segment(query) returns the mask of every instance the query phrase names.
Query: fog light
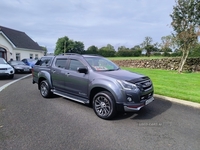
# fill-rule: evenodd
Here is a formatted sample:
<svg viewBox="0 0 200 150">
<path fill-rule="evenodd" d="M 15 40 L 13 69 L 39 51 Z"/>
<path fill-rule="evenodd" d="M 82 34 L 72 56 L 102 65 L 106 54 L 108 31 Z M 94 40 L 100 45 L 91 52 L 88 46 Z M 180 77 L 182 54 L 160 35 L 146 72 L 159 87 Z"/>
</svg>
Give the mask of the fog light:
<svg viewBox="0 0 200 150">
<path fill-rule="evenodd" d="M 132 98 L 131 97 L 127 97 L 127 101 L 130 102 L 132 101 Z"/>
</svg>

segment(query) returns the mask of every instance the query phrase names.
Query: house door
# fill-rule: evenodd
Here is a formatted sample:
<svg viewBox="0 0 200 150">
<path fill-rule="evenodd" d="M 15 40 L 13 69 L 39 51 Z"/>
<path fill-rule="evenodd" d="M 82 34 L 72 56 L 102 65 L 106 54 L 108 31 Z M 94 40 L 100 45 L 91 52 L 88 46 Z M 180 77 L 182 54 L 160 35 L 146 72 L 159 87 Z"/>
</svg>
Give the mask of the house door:
<svg viewBox="0 0 200 150">
<path fill-rule="evenodd" d="M 0 47 L 0 58 L 4 58 L 6 61 L 7 59 L 6 55 L 7 56 L 6 54 L 6 50 L 4 48 Z"/>
</svg>

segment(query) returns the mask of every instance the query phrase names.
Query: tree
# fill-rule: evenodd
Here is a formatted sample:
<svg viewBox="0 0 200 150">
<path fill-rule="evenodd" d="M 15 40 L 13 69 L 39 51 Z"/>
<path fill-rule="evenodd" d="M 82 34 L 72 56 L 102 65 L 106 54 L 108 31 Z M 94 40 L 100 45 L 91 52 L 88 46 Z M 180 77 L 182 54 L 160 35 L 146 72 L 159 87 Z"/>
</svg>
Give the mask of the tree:
<svg viewBox="0 0 200 150">
<path fill-rule="evenodd" d="M 116 52 L 113 46 L 109 44 L 108 43 L 106 47 L 101 47 L 98 52 L 99 54 L 105 57 L 114 57 Z"/>
<path fill-rule="evenodd" d="M 170 15 L 172 19 L 172 20 L 171 24 L 175 33 L 173 35 L 178 44 L 179 49 L 182 51 L 182 55 L 178 70 L 179 74 L 181 71 L 182 73 L 183 67 L 188 57 L 188 55 L 191 49 L 196 45 L 198 41 L 198 37 L 200 34 L 200 9 L 200 0 L 176 0 L 176 4 L 173 8 L 173 11 Z"/>
<path fill-rule="evenodd" d="M 154 45 L 152 44 L 153 40 L 151 37 L 145 37 L 145 39 L 141 45 L 142 49 L 145 49 L 146 51 L 146 56 L 150 57 L 150 55 L 154 48 Z"/>
<path fill-rule="evenodd" d="M 69 43 L 69 39 L 66 35 L 65 37 L 59 38 L 56 43 L 56 47 L 54 53 L 56 55 L 60 54 L 65 53 L 67 52 L 66 48 L 68 47 Z"/>
<path fill-rule="evenodd" d="M 125 50 L 129 50 L 129 48 L 127 48 L 124 46 L 120 46 L 119 48 L 118 46 L 118 51 Z"/>
<path fill-rule="evenodd" d="M 73 53 L 77 53 L 82 54 L 84 51 L 84 44 L 82 42 L 78 41 L 69 40 L 71 41 L 68 43 L 70 43 L 68 47 L 67 48 L 67 52 Z"/>
<path fill-rule="evenodd" d="M 174 39 L 172 35 L 167 35 L 169 36 L 165 36 L 161 37 L 161 41 L 162 41 L 160 45 L 162 53 L 163 52 L 172 52 L 172 48 L 174 47 Z"/>
<path fill-rule="evenodd" d="M 136 45 L 132 48 L 130 49 L 132 50 L 141 50 L 141 49 L 140 45 Z"/>
<path fill-rule="evenodd" d="M 151 45 L 153 41 L 153 39 L 152 38 L 147 36 L 146 38 L 145 36 L 145 40 L 142 42 L 141 47 L 143 48 L 147 46 L 147 45 Z"/>
<path fill-rule="evenodd" d="M 128 57 L 132 56 L 132 51 L 129 50 L 129 48 L 127 48 L 124 46 L 120 46 L 119 48 L 118 46 L 118 50 L 116 54 L 119 58 L 120 56 L 123 57 Z"/>
<path fill-rule="evenodd" d="M 54 54 L 56 55 L 64 53 L 77 53 L 82 54 L 84 51 L 84 45 L 83 43 L 78 41 L 74 41 L 70 39 L 66 36 L 65 37 L 59 38 L 56 44 L 56 48 Z"/>
<path fill-rule="evenodd" d="M 200 57 L 200 43 L 198 43 L 195 47 L 191 49 L 189 56 L 194 57 Z"/>
<path fill-rule="evenodd" d="M 47 48 L 42 46 L 41 47 L 44 51 L 44 56 L 46 56 L 48 52 Z"/>
<path fill-rule="evenodd" d="M 153 51 L 154 47 L 153 45 L 148 45 L 144 47 L 146 51 L 146 56 L 150 57 L 151 52 Z"/>
<path fill-rule="evenodd" d="M 108 49 L 106 50 L 115 51 L 114 46 L 110 45 L 112 44 L 107 44 L 106 48 Z"/>
<path fill-rule="evenodd" d="M 98 54 L 98 47 L 97 47 L 93 45 L 89 47 L 88 48 L 86 52 L 88 54 Z"/>
</svg>

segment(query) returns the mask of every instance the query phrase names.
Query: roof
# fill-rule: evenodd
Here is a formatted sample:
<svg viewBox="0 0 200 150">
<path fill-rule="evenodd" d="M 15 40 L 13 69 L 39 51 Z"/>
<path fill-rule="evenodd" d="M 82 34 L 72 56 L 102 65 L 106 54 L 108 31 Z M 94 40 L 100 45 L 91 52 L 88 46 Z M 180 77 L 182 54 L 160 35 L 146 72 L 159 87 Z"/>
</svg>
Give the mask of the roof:
<svg viewBox="0 0 200 150">
<path fill-rule="evenodd" d="M 23 48 L 37 50 L 43 50 L 42 47 L 41 47 L 34 41 L 24 32 L 19 31 L 12 29 L 6 27 L 0 26 L 0 31 L 2 31 L 7 38 L 18 48 Z"/>
</svg>

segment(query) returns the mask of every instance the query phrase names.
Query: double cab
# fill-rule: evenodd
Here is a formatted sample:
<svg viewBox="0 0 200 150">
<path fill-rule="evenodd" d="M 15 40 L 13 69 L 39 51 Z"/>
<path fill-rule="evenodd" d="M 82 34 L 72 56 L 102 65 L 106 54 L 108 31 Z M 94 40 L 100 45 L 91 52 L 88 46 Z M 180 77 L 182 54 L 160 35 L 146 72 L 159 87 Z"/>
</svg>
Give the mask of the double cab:
<svg viewBox="0 0 200 150">
<path fill-rule="evenodd" d="M 141 74 L 128 71 L 122 69 L 114 63 L 108 59 L 104 57 L 96 55 L 85 55 L 70 53 L 54 56 L 45 56 L 38 60 L 34 67 L 32 71 L 33 77 L 33 83 L 38 84 L 38 88 L 41 94 L 44 98 L 48 98 L 52 96 L 52 94 L 58 95 L 74 101 L 82 103 L 91 105 L 93 109 L 97 116 L 103 119 L 111 119 L 119 112 L 128 112 L 139 111 L 141 108 L 150 103 L 154 100 L 153 95 L 154 91 L 153 86 L 151 79 L 147 76 Z"/>
</svg>

